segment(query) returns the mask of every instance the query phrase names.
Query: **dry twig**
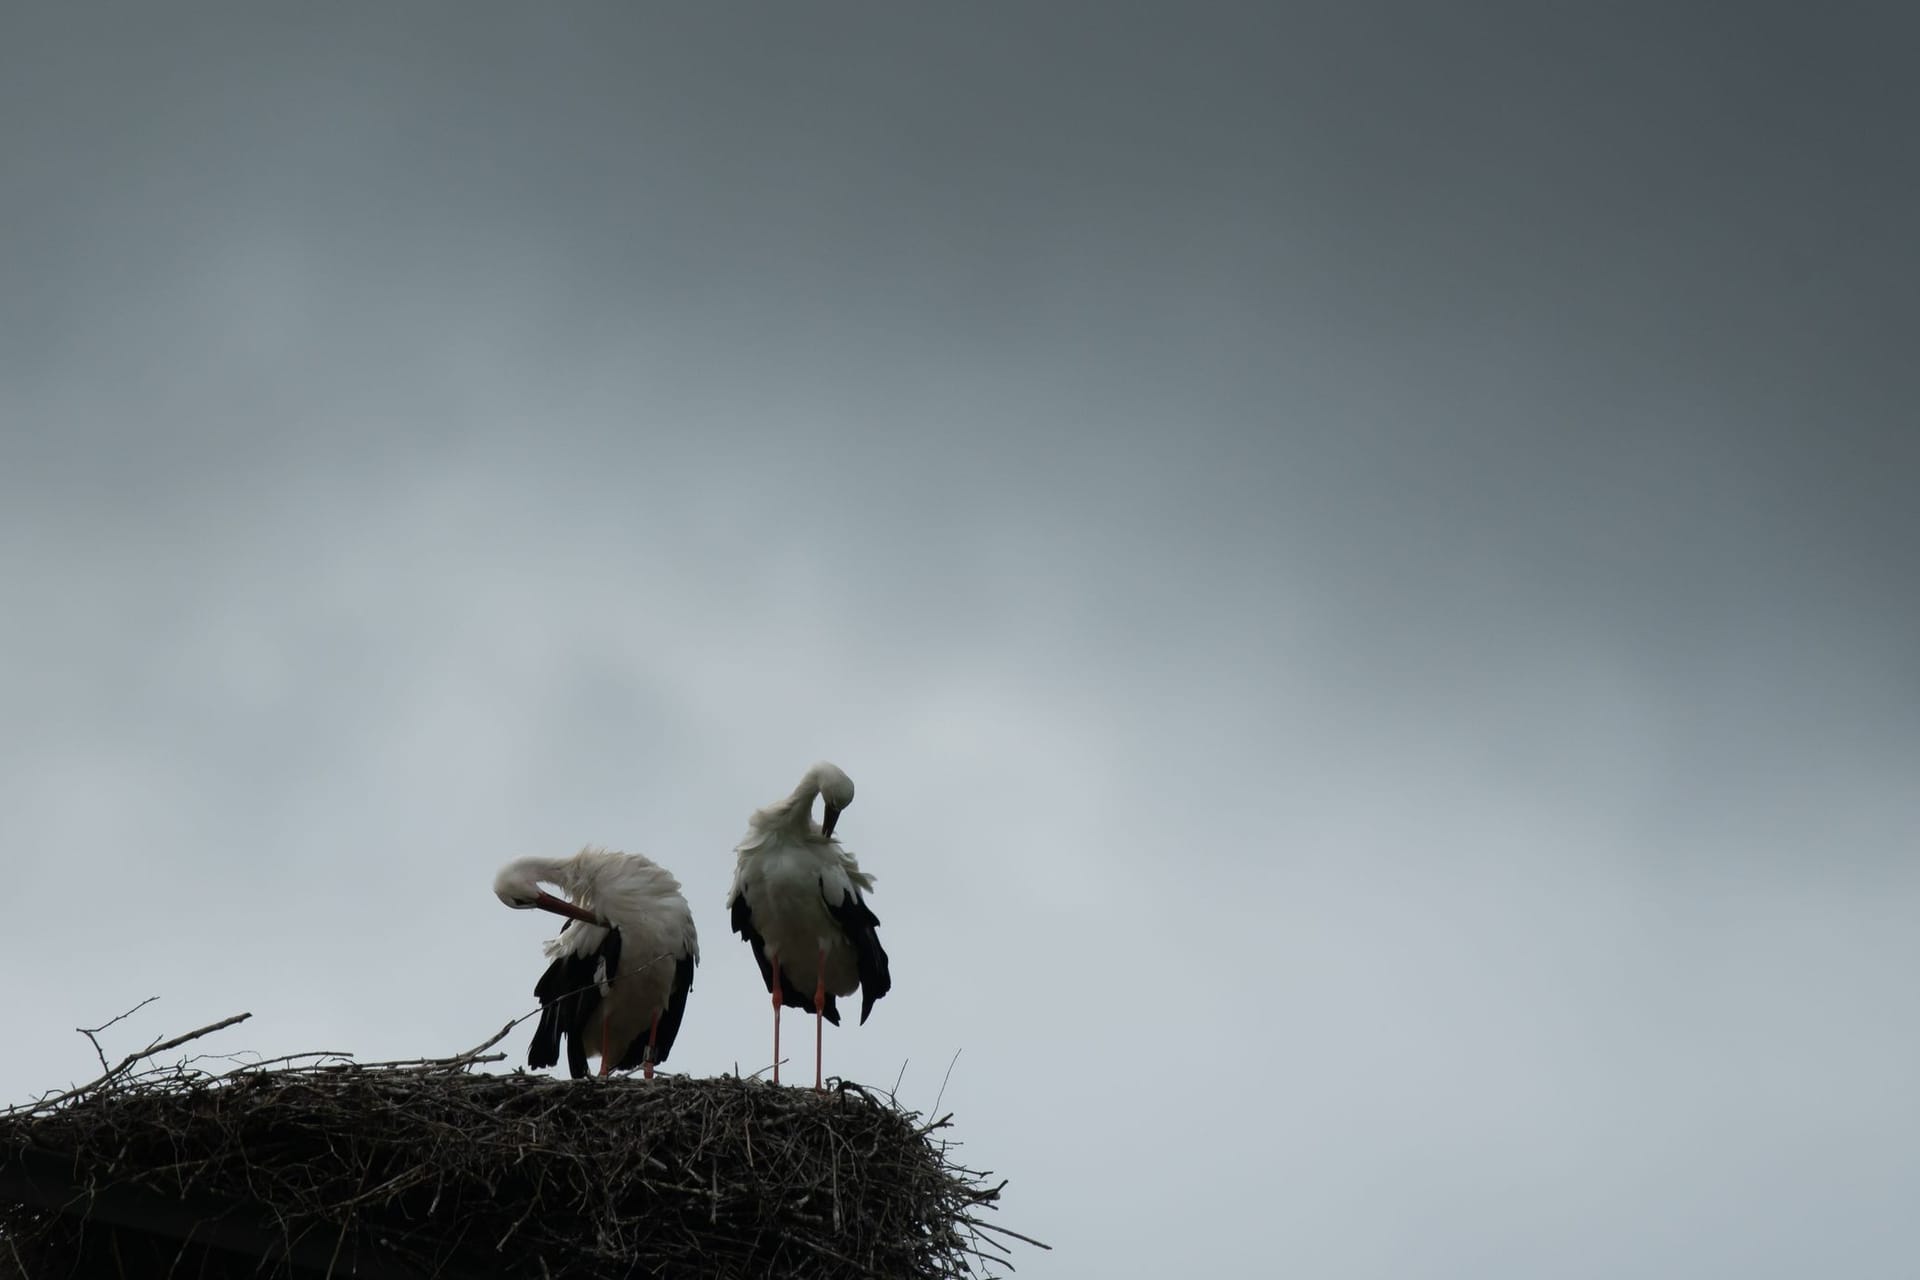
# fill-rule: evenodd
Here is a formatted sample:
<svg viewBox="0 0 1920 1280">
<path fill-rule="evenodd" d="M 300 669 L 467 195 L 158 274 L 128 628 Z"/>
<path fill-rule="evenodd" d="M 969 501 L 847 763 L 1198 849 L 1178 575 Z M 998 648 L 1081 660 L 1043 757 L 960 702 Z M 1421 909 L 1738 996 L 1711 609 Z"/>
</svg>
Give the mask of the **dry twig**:
<svg viewBox="0 0 1920 1280">
<path fill-rule="evenodd" d="M 103 1073 L 110 1071 L 106 1058 L 97 1038 L 98 1033 L 103 1032 L 157 1000 L 159 996 L 149 996 L 131 1008 L 95 1028 L 75 1028 L 78 1032 L 88 1038 L 99 1060 Z"/>
<path fill-rule="evenodd" d="M 1 1119 L 21 1113 L 32 1113 L 46 1110 L 87 1093 L 119 1077 L 132 1065 L 178 1046 L 246 1020 L 252 1016 L 250 1012 L 243 1012 L 176 1037 L 150 1045 L 147 1049 L 127 1056 L 118 1064 L 93 1081 L 39 1101 L 10 1108 L 0 1114 Z"/>
</svg>

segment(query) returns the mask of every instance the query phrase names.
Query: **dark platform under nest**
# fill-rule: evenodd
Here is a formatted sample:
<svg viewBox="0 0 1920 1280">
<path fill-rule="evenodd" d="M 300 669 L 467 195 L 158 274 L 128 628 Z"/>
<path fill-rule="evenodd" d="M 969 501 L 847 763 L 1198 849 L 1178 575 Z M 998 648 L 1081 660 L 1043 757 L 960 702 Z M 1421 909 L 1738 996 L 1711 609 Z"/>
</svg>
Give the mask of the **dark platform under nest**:
<svg viewBox="0 0 1920 1280">
<path fill-rule="evenodd" d="M 481 1074 L 461 1062 L 386 1066 L 318 1065 L 209 1074 L 183 1067 L 115 1079 L 65 1098 L 0 1115 L 0 1277 L 133 1276 L 591 1277 L 676 1276 L 913 1277 L 963 1275 L 1004 1263 L 1003 1230 L 979 1221 L 1000 1190 L 953 1161 L 937 1130 L 884 1095 L 848 1084 L 826 1094 L 731 1077 L 561 1081 L 542 1076 Z"/>
</svg>

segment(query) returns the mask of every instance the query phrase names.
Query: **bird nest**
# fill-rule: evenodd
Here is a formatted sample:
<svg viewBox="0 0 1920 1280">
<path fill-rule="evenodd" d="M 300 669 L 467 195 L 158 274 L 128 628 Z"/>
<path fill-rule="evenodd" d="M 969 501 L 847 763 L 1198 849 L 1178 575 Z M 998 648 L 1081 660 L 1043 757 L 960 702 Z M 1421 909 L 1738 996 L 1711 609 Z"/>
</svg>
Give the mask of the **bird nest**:
<svg viewBox="0 0 1920 1280">
<path fill-rule="evenodd" d="M 210 1072 L 188 1064 L 130 1073 L 118 1068 L 93 1085 L 0 1115 L 0 1276 L 134 1275 L 593 1276 L 919 1277 L 976 1274 L 1005 1263 L 1004 1229 L 980 1221 L 1003 1187 L 954 1162 L 944 1125 L 900 1108 L 889 1094 L 842 1082 L 825 1095 L 736 1077 L 585 1080 L 474 1072 L 475 1054 L 456 1058 L 369 1066 L 322 1060 Z"/>
</svg>

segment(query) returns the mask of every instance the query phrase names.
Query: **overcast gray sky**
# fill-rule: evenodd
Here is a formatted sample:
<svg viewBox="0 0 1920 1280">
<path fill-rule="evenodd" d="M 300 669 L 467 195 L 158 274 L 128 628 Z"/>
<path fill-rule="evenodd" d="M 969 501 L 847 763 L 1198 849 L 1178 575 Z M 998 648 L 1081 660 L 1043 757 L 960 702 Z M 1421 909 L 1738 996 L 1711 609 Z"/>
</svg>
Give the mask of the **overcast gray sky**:
<svg viewBox="0 0 1920 1280">
<path fill-rule="evenodd" d="M 897 984 L 867 1025 L 829 1033 L 827 1068 L 931 1107 L 943 1072 L 967 1156 L 1011 1178 L 1003 1220 L 1057 1246 L 1021 1261 L 1031 1277 L 1267 1274 L 1321 1278 L 1909 1275 L 1919 1270 L 1920 634 L 1913 230 L 1916 19 L 1907 5 L 1101 5 L 14 6 L 0 22 L 0 843 L 9 889 L 0 1095 L 14 1101 L 90 1072 L 81 1026 L 160 995 L 108 1048 L 253 1010 L 217 1047 L 395 1056 L 460 1050 L 528 1008 L 550 920 L 501 910 L 488 889 L 501 862 L 598 843 L 652 854 L 686 884 L 706 952 L 672 1067 L 703 1074 L 765 1065 L 768 1006 L 723 901 L 744 819 L 824 756 L 859 783 L 840 832 L 872 870 Z"/>
</svg>

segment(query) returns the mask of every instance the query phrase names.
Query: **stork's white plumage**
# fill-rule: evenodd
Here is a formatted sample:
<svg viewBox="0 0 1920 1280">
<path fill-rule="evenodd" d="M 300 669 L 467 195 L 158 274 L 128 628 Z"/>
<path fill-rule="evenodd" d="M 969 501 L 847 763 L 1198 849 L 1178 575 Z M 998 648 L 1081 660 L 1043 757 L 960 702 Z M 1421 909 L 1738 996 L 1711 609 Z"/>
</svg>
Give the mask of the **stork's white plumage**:
<svg viewBox="0 0 1920 1280">
<path fill-rule="evenodd" d="M 736 873 L 729 895 L 732 929 L 748 941 L 772 999 L 774 1014 L 774 1083 L 779 1081 L 779 1023 L 782 1004 L 816 1012 L 816 1089 L 822 1089 L 822 1020 L 840 1024 L 835 998 L 862 991 L 861 1023 L 891 986 L 888 958 L 877 937 L 879 921 L 863 900 L 875 881 L 832 836 L 840 814 L 853 800 L 854 783 L 839 767 L 822 761 L 809 769 L 789 798 L 754 812 L 746 838 L 737 847 Z M 821 823 L 811 819 L 816 796 L 824 803 Z"/>
<path fill-rule="evenodd" d="M 667 1057 L 679 1030 L 698 957 L 697 931 L 678 881 L 647 857 L 588 847 L 567 859 L 521 858 L 502 868 L 495 879 L 495 895 L 509 907 L 543 909 L 569 917 L 560 934 L 543 945 L 552 962 L 534 989 L 543 1009 L 529 1048 L 528 1065 L 539 1070 L 557 1064 L 563 1036 L 572 1078 L 586 1076 L 588 1055 L 598 1055 L 602 1077 L 615 1069 L 643 1068 L 647 1079 Z M 563 888 L 571 901 L 544 892 L 542 882 Z"/>
</svg>

